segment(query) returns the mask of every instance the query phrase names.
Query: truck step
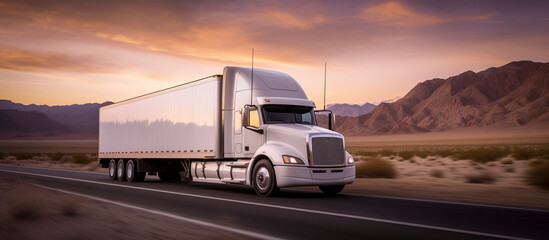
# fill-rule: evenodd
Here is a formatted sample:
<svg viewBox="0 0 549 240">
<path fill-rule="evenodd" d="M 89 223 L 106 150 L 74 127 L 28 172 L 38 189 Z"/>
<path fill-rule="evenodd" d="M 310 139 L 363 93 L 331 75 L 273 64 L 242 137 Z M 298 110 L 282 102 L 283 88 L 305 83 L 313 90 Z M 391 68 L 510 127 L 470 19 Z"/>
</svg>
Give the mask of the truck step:
<svg viewBox="0 0 549 240">
<path fill-rule="evenodd" d="M 247 168 L 249 164 L 249 162 L 232 162 L 234 163 L 229 163 L 225 165 L 229 166 L 233 168 Z"/>
<path fill-rule="evenodd" d="M 244 180 L 222 180 L 222 182 L 229 184 L 234 184 L 245 185 L 246 181 Z"/>
</svg>

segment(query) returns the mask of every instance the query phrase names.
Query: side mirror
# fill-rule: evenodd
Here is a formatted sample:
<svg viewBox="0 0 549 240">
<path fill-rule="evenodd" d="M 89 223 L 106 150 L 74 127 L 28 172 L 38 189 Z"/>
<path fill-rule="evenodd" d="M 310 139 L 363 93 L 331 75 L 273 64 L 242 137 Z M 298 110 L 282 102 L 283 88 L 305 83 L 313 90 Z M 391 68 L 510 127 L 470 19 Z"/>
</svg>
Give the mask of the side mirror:
<svg viewBox="0 0 549 240">
<path fill-rule="evenodd" d="M 328 129 L 333 130 L 335 129 L 335 114 L 330 110 L 316 110 L 315 113 L 322 113 L 320 114 L 325 115 L 327 114 Z M 317 120 L 317 126 L 318 124 L 318 118 Z"/>
<path fill-rule="evenodd" d="M 260 124 L 259 111 L 257 107 L 252 105 L 246 105 L 245 107 L 244 105 L 244 110 L 242 116 L 243 117 L 242 121 L 242 125 L 247 129 L 254 131 L 258 133 L 263 134 L 263 129 L 260 129 Z"/>
</svg>

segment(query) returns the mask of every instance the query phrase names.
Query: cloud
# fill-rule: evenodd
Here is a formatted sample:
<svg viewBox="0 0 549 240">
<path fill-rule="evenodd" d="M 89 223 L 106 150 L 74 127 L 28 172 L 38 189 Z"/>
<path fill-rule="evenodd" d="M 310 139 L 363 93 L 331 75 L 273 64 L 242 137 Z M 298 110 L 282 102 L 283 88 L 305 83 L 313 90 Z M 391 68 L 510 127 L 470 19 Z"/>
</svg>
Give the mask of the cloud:
<svg viewBox="0 0 549 240">
<path fill-rule="evenodd" d="M 64 71 L 86 73 L 107 73 L 115 67 L 120 67 L 119 64 L 106 63 L 106 62 L 92 57 L 80 56 L 72 56 L 61 53 L 50 53 L 36 52 L 12 48 L 4 48 L 0 50 L 0 69 L 25 72 L 30 71 Z"/>
<path fill-rule="evenodd" d="M 259 20 L 262 24 L 274 26 L 284 28 L 290 28 L 309 29 L 319 24 L 323 23 L 327 21 L 322 15 L 316 15 L 313 17 L 308 18 L 303 16 L 286 11 L 276 10 L 267 10 L 257 15 L 255 20 Z"/>
<path fill-rule="evenodd" d="M 441 16 L 434 14 L 423 13 L 416 10 L 412 7 L 400 2 L 391 1 L 370 7 L 364 8 L 358 18 L 371 23 L 375 23 L 385 25 L 394 26 L 409 27 L 426 26 L 449 22 L 478 21 L 496 23 L 497 21 L 492 20 L 493 14 L 486 14 L 475 16 Z"/>
</svg>

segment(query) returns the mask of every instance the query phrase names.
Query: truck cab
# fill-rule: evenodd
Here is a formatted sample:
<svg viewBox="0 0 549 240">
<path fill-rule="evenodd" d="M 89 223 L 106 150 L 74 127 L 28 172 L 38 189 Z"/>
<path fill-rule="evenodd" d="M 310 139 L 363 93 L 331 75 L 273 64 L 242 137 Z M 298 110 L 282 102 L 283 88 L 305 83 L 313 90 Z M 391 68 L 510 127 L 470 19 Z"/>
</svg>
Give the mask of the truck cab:
<svg viewBox="0 0 549 240">
<path fill-rule="evenodd" d="M 305 186 L 319 186 L 321 190 L 327 193 L 336 193 L 342 190 L 345 184 L 353 183 L 355 176 L 354 159 L 345 150 L 344 136 L 331 130 L 317 126 L 314 102 L 308 99 L 305 93 L 298 83 L 288 74 L 269 70 L 253 69 L 234 67 L 227 67 L 224 71 L 224 84 L 225 88 L 223 113 L 224 125 L 224 146 L 225 158 L 235 158 L 250 159 L 247 169 L 246 184 L 253 185 L 257 193 L 261 195 L 270 195 L 282 187 Z M 235 93 L 232 97 L 229 93 Z"/>
</svg>

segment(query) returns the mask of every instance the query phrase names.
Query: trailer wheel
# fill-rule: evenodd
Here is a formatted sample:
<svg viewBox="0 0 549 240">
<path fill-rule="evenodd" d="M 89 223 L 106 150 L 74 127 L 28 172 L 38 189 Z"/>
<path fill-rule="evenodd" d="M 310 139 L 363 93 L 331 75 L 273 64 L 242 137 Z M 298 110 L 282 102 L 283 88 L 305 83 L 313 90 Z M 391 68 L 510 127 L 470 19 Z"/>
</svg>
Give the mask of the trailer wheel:
<svg viewBox="0 0 549 240">
<path fill-rule="evenodd" d="M 343 190 L 345 185 L 333 185 L 331 186 L 319 186 L 319 189 L 323 192 L 328 195 L 334 195 L 342 191 Z"/>
<path fill-rule="evenodd" d="M 126 178 L 128 182 L 136 182 L 137 180 L 135 163 L 134 160 L 128 160 L 126 164 Z"/>
<path fill-rule="evenodd" d="M 279 190 L 278 186 L 276 184 L 276 179 L 274 171 L 272 166 L 270 162 L 266 159 L 262 159 L 254 166 L 252 178 L 253 184 L 255 191 L 258 195 L 266 197 L 275 195 Z"/>
<path fill-rule="evenodd" d="M 117 165 L 115 160 L 113 159 L 111 159 L 109 163 L 109 172 L 108 170 L 109 178 L 112 180 L 117 180 Z"/>
<path fill-rule="evenodd" d="M 125 169 L 125 165 L 123 160 L 121 159 L 119 159 L 117 165 L 117 177 L 119 181 L 123 181 L 126 180 Z"/>
</svg>

